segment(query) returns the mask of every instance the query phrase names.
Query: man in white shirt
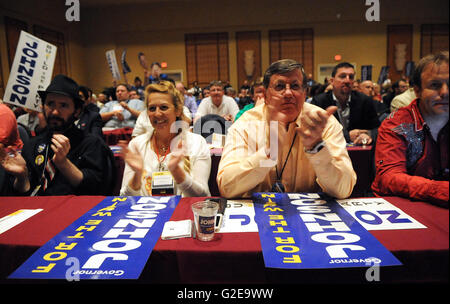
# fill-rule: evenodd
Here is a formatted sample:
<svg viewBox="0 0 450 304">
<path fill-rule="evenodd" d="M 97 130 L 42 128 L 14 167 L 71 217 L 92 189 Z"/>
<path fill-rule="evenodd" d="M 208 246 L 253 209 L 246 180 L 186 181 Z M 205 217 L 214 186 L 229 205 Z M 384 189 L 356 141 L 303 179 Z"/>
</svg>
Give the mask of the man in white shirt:
<svg viewBox="0 0 450 304">
<path fill-rule="evenodd" d="M 221 116 L 228 121 L 234 121 L 235 116 L 239 112 L 239 108 L 237 104 L 234 99 L 228 96 L 224 95 L 223 84 L 219 81 L 212 81 L 210 84 L 210 96 L 202 100 L 197 110 L 194 120 L 194 122 L 199 119 L 199 118 L 208 114 L 215 114 Z"/>
</svg>

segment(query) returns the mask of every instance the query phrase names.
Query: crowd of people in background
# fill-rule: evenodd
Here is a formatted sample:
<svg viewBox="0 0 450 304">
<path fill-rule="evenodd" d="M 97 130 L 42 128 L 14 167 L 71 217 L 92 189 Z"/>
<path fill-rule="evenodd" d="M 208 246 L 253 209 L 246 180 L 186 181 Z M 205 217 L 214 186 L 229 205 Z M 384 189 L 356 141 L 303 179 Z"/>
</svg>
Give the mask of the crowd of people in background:
<svg viewBox="0 0 450 304">
<path fill-rule="evenodd" d="M 160 63 L 155 62 L 144 74 L 144 81 L 137 75 L 132 83 L 113 81 L 113 85 L 95 94 L 90 88 L 78 85 L 67 76 L 57 75 L 47 90 L 40 92 L 43 111 L 39 112 L 10 106 L 21 132 L 23 128 L 30 138 L 41 137 L 33 142 L 32 148 L 24 148 L 21 158 L 14 151 L 10 159 L 16 159 L 15 163 L 6 164 L 7 147 L 11 146 L 19 149 L 20 145 L 10 140 L 19 130 L 2 128 L 1 158 L 3 171 L 10 174 L 11 185 L 2 188 L 3 194 L 14 189 L 26 194 L 92 194 L 98 188 L 106 195 L 105 183 L 98 182 L 107 179 L 106 173 L 111 165 L 99 159 L 111 159 L 102 142 L 104 130 L 129 127 L 134 128 L 131 144 L 120 142 L 126 164 L 121 193 L 125 195 L 149 195 L 157 177 L 151 174 L 158 171 L 170 172 L 173 179 L 173 192 L 187 196 L 209 196 L 207 181 L 211 162 L 204 137 L 185 132 L 191 127 L 212 117 L 223 126 L 223 134 L 227 133 L 228 127 L 233 126 L 232 132 L 243 138 L 246 131 L 236 129 L 253 116 L 261 118 L 275 100 L 274 92 L 282 95 L 293 94 L 292 100 L 300 102 L 307 113 L 316 113 L 304 124 L 320 125 L 320 130 L 327 130 L 333 123 L 333 132 L 340 129 L 347 145 L 376 145 L 379 130 L 386 132 L 383 121 L 398 118 L 397 112 L 412 105 L 412 101 L 429 98 L 423 86 L 425 65 L 446 66 L 446 80 L 441 81 L 438 93 L 446 110 L 434 113 L 433 104 L 422 110 L 427 130 L 431 129 L 434 139 L 423 148 L 424 139 L 402 125 L 397 126 L 395 132 L 405 137 L 406 161 L 407 165 L 406 174 L 418 171 L 415 167 L 423 152 L 438 147 L 443 136 L 448 139 L 448 51 L 439 58 L 423 63 L 413 78 L 405 77 L 394 82 L 377 83 L 371 80 L 356 80 L 355 67 L 347 62 L 337 64 L 330 77 L 320 83 L 304 73 L 303 67 L 294 62 L 282 62 L 268 80 L 267 73 L 251 82 L 246 80 L 235 89 L 227 80 L 214 80 L 200 87 L 197 81 L 186 86 L 181 82 L 172 80 L 162 72 Z M 273 183 L 266 171 L 259 178 L 260 182 L 257 187 L 246 176 L 253 176 L 250 171 L 239 177 L 234 169 L 228 172 L 227 160 L 232 168 L 241 160 L 227 158 L 227 147 L 225 147 L 222 166 L 225 171 L 219 171 L 218 183 L 224 185 L 223 195 L 242 195 L 251 190 L 269 191 Z M 437 162 L 425 162 L 432 168 L 418 170 L 425 178 L 445 180 L 447 189 L 439 198 L 432 196 L 430 200 L 448 199 L 448 156 Z M 67 181 L 66 187 L 60 184 L 55 190 L 46 193 L 41 180 L 49 180 L 43 166 L 50 162 L 51 158 Z M 327 152 L 337 148 L 330 140 L 341 142 L 333 135 L 328 134 L 307 148 L 315 153 L 328 144 Z M 311 185 L 318 182 L 313 177 L 320 176 L 318 184 L 324 189 L 337 181 L 325 177 L 325 173 L 316 171 L 304 179 Z M 379 194 L 397 194 L 382 184 L 382 179 L 377 175 L 375 189 Z M 66 117 L 52 116 L 58 106 L 74 109 Z M 329 192 L 342 198 L 350 195 L 352 186 L 342 190 Z M 61 92 L 72 101 L 64 104 L 57 98 L 48 98 Z M 301 108 L 286 124 L 297 122 L 300 129 Z M 280 76 L 291 75 L 289 86 L 285 82 L 271 83 Z M 386 159 L 377 154 L 377 166 L 386 170 Z M 177 132 L 169 128 L 174 121 L 184 123 Z M 294 130 L 285 134 L 294 143 L 296 139 Z M 416 196 L 411 192 L 399 194 L 420 199 L 428 196 Z M 291 190 L 304 190 L 295 180 Z M 303 143 L 308 141 L 308 135 L 298 133 Z M 75 142 L 86 147 L 84 152 L 74 146 Z M 347 186 L 355 182 L 349 172 Z M 330 152 L 326 162 L 336 156 Z M 444 154 L 429 153 L 435 158 Z M 182 148 L 187 137 L 190 144 Z M 6 110 L 7 106 L 2 105 L 2 116 Z M 246 181 L 239 184 L 235 182 L 241 178 Z M 438 117 L 440 123 L 436 124 L 433 117 Z M 72 164 L 80 170 L 70 170 Z M 432 70 L 435 75 L 445 72 Z M 274 112 L 275 121 L 281 116 Z M 295 176 L 297 172 L 290 172 L 289 176 Z M 242 188 L 246 183 L 250 183 L 246 189 Z"/>
</svg>

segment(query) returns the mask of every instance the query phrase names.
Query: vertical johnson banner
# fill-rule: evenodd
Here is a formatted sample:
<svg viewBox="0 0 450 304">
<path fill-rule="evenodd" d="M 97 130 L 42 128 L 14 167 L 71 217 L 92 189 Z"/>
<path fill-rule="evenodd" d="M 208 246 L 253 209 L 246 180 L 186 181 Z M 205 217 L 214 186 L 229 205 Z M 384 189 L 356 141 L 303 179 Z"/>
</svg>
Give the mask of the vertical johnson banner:
<svg viewBox="0 0 450 304">
<path fill-rule="evenodd" d="M 145 265 L 153 248 L 160 236 L 165 222 L 169 220 L 181 196 L 165 196 L 163 197 L 108 197 L 35 252 L 31 257 L 14 272 L 8 278 L 33 279 L 66 279 L 70 280 L 85 279 L 137 279 Z"/>
<path fill-rule="evenodd" d="M 44 90 L 50 85 L 57 48 L 55 46 L 24 31 L 21 31 L 14 59 L 3 99 L 6 102 L 15 105 L 19 107 L 23 107 L 40 112 L 40 100 L 37 90 Z"/>
<path fill-rule="evenodd" d="M 106 56 L 108 64 L 109 67 L 111 72 L 114 79 L 118 80 L 122 79 L 121 78 L 118 65 L 116 58 L 115 51 L 113 50 L 110 50 L 106 51 Z"/>
<path fill-rule="evenodd" d="M 253 193 L 255 212 L 255 220 L 258 226 L 265 266 L 269 268 L 291 268 L 295 269 L 310 268 L 366 267 L 371 263 L 375 263 L 380 266 L 402 265 L 395 257 L 335 201 L 322 194 L 310 193 Z"/>
</svg>

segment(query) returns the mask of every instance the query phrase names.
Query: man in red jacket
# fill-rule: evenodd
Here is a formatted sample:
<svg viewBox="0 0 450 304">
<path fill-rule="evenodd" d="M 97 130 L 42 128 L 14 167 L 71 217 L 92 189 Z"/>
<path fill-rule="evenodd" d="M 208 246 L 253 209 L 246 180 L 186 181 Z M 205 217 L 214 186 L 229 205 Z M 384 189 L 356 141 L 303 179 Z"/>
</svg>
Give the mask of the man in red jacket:
<svg viewBox="0 0 450 304">
<path fill-rule="evenodd" d="M 433 55 L 428 55 L 420 60 L 413 76 L 414 89 L 417 97 L 410 105 L 399 109 L 384 120 L 379 129 L 375 156 L 376 166 L 376 177 L 371 187 L 376 195 L 397 195 L 439 204 L 448 208 L 449 192 L 449 160 L 448 156 L 449 128 L 449 87 L 449 51 Z"/>
</svg>

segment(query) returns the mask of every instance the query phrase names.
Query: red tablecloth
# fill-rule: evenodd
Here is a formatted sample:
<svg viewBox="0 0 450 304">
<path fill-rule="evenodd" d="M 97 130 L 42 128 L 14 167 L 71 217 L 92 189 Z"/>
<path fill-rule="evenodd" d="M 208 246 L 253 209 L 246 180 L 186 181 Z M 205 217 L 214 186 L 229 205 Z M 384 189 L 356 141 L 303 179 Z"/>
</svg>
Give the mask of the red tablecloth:
<svg viewBox="0 0 450 304">
<path fill-rule="evenodd" d="M 365 269 L 356 268 L 299 270 L 282 270 L 265 268 L 258 233 L 219 233 L 213 242 L 203 242 L 190 238 L 171 240 L 158 240 L 139 280 L 147 282 L 194 283 L 256 283 L 273 282 L 277 283 L 352 282 L 365 282 Z M 426 226 L 428 229 L 418 229 L 379 231 L 372 231 L 373 235 L 403 263 L 403 266 L 381 267 L 381 282 L 448 281 L 449 239 L 449 210 L 421 202 L 412 202 L 406 199 L 388 196 L 387 200 Z M 27 208 L 43 208 L 43 211 L 0 235 L 0 281 L 4 279 L 19 266 L 36 250 L 82 215 L 99 203 L 104 197 L 85 197 L 68 196 L 64 197 L 38 197 L 32 198 L 0 197 L 0 218 L 20 209 Z M 203 198 L 183 198 L 172 215 L 171 220 L 192 219 L 191 204 Z"/>
</svg>

